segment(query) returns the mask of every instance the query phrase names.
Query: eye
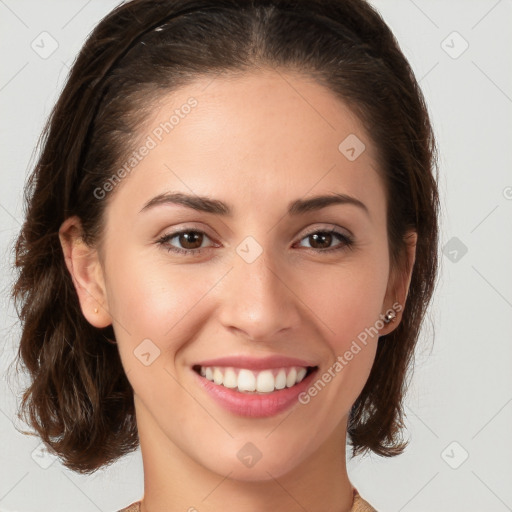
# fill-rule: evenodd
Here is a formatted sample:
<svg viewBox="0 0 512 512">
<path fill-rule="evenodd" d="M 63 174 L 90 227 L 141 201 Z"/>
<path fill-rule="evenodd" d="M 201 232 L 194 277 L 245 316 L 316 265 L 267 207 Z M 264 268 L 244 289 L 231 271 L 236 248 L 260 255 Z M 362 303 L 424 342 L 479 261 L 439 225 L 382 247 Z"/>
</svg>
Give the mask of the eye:
<svg viewBox="0 0 512 512">
<path fill-rule="evenodd" d="M 328 229 L 326 230 L 319 230 L 311 232 L 301 239 L 300 241 L 307 240 L 309 245 L 305 247 L 322 253 L 335 251 L 353 247 L 354 241 L 351 237 L 333 229 Z M 337 240 L 340 242 L 332 247 L 331 244 L 336 241 Z"/>
<path fill-rule="evenodd" d="M 215 244 L 209 245 L 206 242 L 211 239 L 207 234 L 200 230 L 190 229 L 186 229 L 177 232 L 165 234 L 157 240 L 157 243 L 169 252 L 180 254 L 196 256 L 201 254 L 202 250 L 211 247 L 215 247 Z M 354 247 L 354 241 L 350 236 L 333 229 L 324 229 L 310 232 L 301 239 L 298 245 L 316 253 L 325 253 L 347 249 Z M 307 241 L 308 245 L 302 245 L 302 241 Z"/>
<path fill-rule="evenodd" d="M 206 239 L 210 239 L 207 234 L 199 230 L 189 230 L 191 229 L 163 235 L 157 242 L 159 244 L 169 251 L 182 254 L 197 255 L 201 253 L 202 249 L 209 246 L 202 245 Z M 174 241 L 183 247 L 177 247 L 170 242 Z"/>
</svg>

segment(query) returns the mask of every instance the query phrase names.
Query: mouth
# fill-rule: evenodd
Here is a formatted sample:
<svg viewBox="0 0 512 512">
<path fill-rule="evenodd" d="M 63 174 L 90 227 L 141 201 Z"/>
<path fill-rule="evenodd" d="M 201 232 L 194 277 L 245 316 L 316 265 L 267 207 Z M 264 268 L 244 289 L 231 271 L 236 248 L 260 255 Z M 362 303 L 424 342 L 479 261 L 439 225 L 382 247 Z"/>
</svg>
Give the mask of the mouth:
<svg viewBox="0 0 512 512">
<path fill-rule="evenodd" d="M 319 369 L 319 365 L 315 365 L 315 361 L 309 358 L 305 359 L 276 354 L 260 357 L 256 357 L 243 354 L 236 354 L 228 356 L 195 362 L 190 367 L 196 383 L 208 399 L 229 413 L 238 417 L 257 418 L 265 418 L 272 417 L 283 412 L 288 409 L 302 403 L 299 398 L 312 384 L 315 375 Z"/>
<path fill-rule="evenodd" d="M 318 366 L 291 366 L 276 368 L 269 368 L 256 370 L 252 370 L 245 368 L 218 366 L 209 366 L 193 365 L 192 370 L 205 379 L 217 385 L 234 391 L 240 393 L 254 395 L 265 395 L 277 393 L 280 391 L 297 386 L 318 369 Z"/>
</svg>

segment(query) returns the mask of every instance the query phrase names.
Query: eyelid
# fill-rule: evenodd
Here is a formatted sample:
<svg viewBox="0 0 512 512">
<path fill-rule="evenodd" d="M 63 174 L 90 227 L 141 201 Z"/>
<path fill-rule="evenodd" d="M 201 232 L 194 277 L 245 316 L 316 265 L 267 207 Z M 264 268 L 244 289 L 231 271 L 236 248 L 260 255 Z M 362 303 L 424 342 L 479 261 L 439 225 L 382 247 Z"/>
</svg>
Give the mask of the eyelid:
<svg viewBox="0 0 512 512">
<path fill-rule="evenodd" d="M 304 238 L 304 237 L 322 230 L 329 231 L 338 231 L 342 234 L 348 238 L 354 238 L 353 233 L 349 229 L 345 228 L 333 223 L 319 223 L 320 225 L 316 225 L 310 228 L 307 228 L 305 232 L 300 231 L 297 233 L 296 238 L 300 236 L 300 239 Z"/>
<path fill-rule="evenodd" d="M 208 233 L 209 229 L 202 227 L 192 226 L 185 224 L 167 231 L 157 237 L 154 243 L 164 248 L 170 253 L 180 254 L 183 256 L 196 257 L 201 255 L 205 250 L 217 248 L 221 246 L 214 235 L 213 237 Z M 170 241 L 182 234 L 191 232 L 200 233 L 210 240 L 211 243 L 205 247 L 201 247 L 193 249 L 188 249 L 177 247 L 171 244 Z"/>
<path fill-rule="evenodd" d="M 159 239 L 165 236 L 174 236 L 181 233 L 186 232 L 198 232 L 203 233 L 213 240 L 218 237 L 210 232 L 213 231 L 208 227 L 202 224 L 198 225 L 189 225 L 188 223 L 184 223 L 179 225 L 178 227 L 173 227 L 164 229 L 156 238 Z"/>
</svg>

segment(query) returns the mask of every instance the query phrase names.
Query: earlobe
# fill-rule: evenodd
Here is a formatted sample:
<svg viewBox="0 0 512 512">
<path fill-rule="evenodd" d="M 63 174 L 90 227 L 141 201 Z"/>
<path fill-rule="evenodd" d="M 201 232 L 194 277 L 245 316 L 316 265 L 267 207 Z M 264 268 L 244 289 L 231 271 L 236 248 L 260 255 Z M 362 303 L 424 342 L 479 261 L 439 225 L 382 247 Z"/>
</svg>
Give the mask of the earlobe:
<svg viewBox="0 0 512 512">
<path fill-rule="evenodd" d="M 383 315 L 390 313 L 393 318 L 388 322 L 384 322 L 385 326 L 380 332 L 380 336 L 388 334 L 394 330 L 399 324 L 401 320 L 409 291 L 416 255 L 417 235 L 417 231 L 409 231 L 404 238 L 406 245 L 406 255 L 404 268 L 397 269 L 392 273 L 385 298 Z"/>
<path fill-rule="evenodd" d="M 107 304 L 107 297 L 103 272 L 97 250 L 93 247 L 88 246 L 82 238 L 82 229 L 80 219 L 75 216 L 65 220 L 59 230 L 59 237 L 64 256 L 65 263 L 70 274 L 78 296 L 82 312 L 89 323 L 94 326 L 100 328 L 106 327 L 112 323 Z"/>
</svg>

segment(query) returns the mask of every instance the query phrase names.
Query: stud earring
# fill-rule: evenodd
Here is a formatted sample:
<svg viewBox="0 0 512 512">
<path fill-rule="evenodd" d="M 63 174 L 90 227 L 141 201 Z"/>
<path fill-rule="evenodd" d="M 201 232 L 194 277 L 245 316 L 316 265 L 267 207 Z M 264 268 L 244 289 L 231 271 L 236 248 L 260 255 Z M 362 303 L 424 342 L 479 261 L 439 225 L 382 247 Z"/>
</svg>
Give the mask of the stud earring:
<svg viewBox="0 0 512 512">
<path fill-rule="evenodd" d="M 384 321 L 387 325 L 388 324 L 396 319 L 396 313 L 393 311 L 391 311 L 387 313 L 386 314 L 384 317 Z"/>
</svg>

